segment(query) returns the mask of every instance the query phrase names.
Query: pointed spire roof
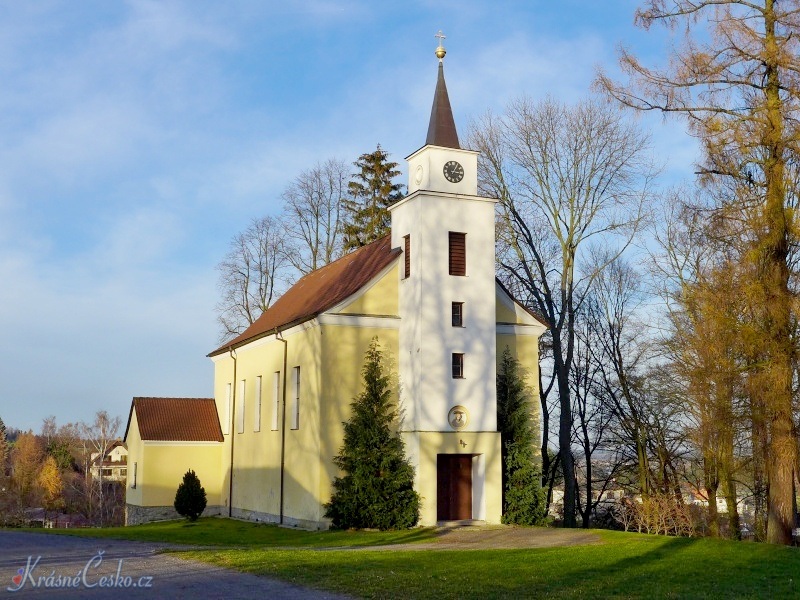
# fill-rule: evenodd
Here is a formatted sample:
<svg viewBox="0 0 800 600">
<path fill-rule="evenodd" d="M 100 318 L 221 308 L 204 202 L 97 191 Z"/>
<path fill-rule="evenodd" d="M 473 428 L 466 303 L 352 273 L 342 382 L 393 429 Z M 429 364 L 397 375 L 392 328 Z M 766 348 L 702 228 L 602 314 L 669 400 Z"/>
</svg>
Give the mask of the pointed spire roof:
<svg viewBox="0 0 800 600">
<path fill-rule="evenodd" d="M 433 145 L 451 148 L 460 149 L 457 133 L 444 77 L 443 66 L 444 48 L 440 45 L 436 52 L 439 59 L 438 76 L 426 140 L 426 145 Z"/>
</svg>

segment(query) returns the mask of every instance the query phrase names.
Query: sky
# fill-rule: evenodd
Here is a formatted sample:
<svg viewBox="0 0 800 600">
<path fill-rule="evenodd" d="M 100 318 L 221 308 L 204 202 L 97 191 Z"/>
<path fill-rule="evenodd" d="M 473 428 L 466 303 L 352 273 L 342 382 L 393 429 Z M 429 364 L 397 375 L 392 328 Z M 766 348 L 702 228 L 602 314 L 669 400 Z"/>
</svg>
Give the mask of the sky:
<svg viewBox="0 0 800 600">
<path fill-rule="evenodd" d="M 617 48 L 623 43 L 649 64 L 660 64 L 670 41 L 669 34 L 634 27 L 635 0 L 406 1 L 342 0 L 230 0 L 223 3 L 204 0 L 38 0 L 0 3 L 0 416 L 8 427 L 39 430 L 43 419 L 53 414 L 59 423 L 91 420 L 98 409 L 123 418 L 123 431 L 133 396 L 209 397 L 213 392 L 213 365 L 206 355 L 217 347 L 217 265 L 232 239 L 253 218 L 281 212 L 280 194 L 298 174 L 332 157 L 350 162 L 379 144 L 404 168 L 404 158 L 424 144 L 436 78 L 435 33 L 445 33 L 445 75 L 458 130 L 464 139 L 470 121 L 489 111 L 501 114 L 506 103 L 523 95 L 573 102 L 588 95 L 598 67 L 617 74 Z M 653 153 L 662 163 L 665 182 L 690 178 L 697 148 L 680 123 L 652 115 L 636 119 L 652 135 Z"/>
</svg>

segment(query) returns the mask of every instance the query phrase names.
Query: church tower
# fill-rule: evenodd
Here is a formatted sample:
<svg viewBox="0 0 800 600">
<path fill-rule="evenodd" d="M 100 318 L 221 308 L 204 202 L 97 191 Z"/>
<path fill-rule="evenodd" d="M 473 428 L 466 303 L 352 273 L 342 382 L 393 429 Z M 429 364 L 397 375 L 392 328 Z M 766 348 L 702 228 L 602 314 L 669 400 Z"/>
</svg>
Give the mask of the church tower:
<svg viewBox="0 0 800 600">
<path fill-rule="evenodd" d="M 496 311 L 494 214 L 496 200 L 477 195 L 477 152 L 461 148 L 446 87 L 443 64 L 445 53 L 440 32 L 436 55 L 439 61 L 437 81 L 425 145 L 408 157 L 408 196 L 390 208 L 392 219 L 392 247 L 403 249 L 403 262 L 400 267 L 399 296 L 400 328 L 398 366 L 404 415 L 403 430 L 407 451 L 417 470 L 417 488 L 424 499 L 422 522 L 470 519 L 500 522 L 500 438 L 497 428 L 496 377 Z"/>
</svg>

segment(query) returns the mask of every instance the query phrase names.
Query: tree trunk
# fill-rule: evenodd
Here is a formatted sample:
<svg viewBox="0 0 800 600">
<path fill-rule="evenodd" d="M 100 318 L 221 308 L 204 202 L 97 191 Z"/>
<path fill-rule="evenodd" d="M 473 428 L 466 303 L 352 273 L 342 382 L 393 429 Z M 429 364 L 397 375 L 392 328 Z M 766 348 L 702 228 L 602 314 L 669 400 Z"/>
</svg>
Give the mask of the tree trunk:
<svg viewBox="0 0 800 600">
<path fill-rule="evenodd" d="M 719 485 L 719 480 L 717 474 L 716 462 L 713 456 L 709 456 L 712 451 L 706 448 L 706 455 L 703 460 L 704 478 L 704 487 L 708 501 L 708 535 L 711 537 L 719 537 L 719 518 L 717 506 L 717 492 Z"/>
<path fill-rule="evenodd" d="M 561 343 L 554 331 L 553 342 L 553 356 L 557 377 L 560 408 L 559 421 L 559 445 L 561 462 L 564 479 L 564 495 L 563 502 L 564 516 L 563 527 L 573 528 L 577 526 L 576 513 L 576 484 L 574 466 L 574 458 L 571 451 L 572 418 L 571 401 L 567 369 L 563 359 Z"/>
<path fill-rule="evenodd" d="M 766 179 L 765 218 L 765 233 L 760 243 L 762 271 L 761 276 L 765 293 L 765 333 L 768 352 L 766 385 L 764 392 L 768 417 L 769 451 L 768 471 L 769 491 L 769 503 L 766 541 L 777 544 L 791 544 L 794 518 L 792 511 L 793 474 L 795 459 L 795 442 L 793 434 L 792 400 L 791 389 L 793 356 L 791 313 L 792 298 L 788 286 L 789 275 L 788 260 L 788 225 L 785 204 L 785 149 L 783 114 L 785 109 L 780 95 L 781 89 L 777 60 L 779 55 L 776 27 L 774 0 L 765 0 L 765 48 L 768 59 L 765 64 L 767 133 L 765 146 L 768 153 L 764 168 Z"/>
<path fill-rule="evenodd" d="M 751 439 L 753 459 L 754 532 L 755 541 L 764 541 L 766 537 L 766 524 L 767 486 L 765 470 L 766 466 L 765 455 L 767 440 L 763 417 L 761 409 L 755 400 L 751 400 L 752 409 L 751 424 Z"/>
</svg>

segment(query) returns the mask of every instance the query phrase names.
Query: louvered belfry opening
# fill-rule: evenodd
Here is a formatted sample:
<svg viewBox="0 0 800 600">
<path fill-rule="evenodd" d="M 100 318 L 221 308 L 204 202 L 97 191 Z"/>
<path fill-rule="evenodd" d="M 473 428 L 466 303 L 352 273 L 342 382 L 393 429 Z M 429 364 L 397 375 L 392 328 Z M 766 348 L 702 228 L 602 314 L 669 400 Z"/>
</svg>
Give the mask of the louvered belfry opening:
<svg viewBox="0 0 800 600">
<path fill-rule="evenodd" d="M 404 278 L 410 277 L 411 266 L 410 247 L 410 235 L 405 235 L 403 239 L 404 239 Z"/>
<path fill-rule="evenodd" d="M 453 276 L 466 276 L 466 254 L 465 233 L 449 232 L 449 274 Z"/>
</svg>

